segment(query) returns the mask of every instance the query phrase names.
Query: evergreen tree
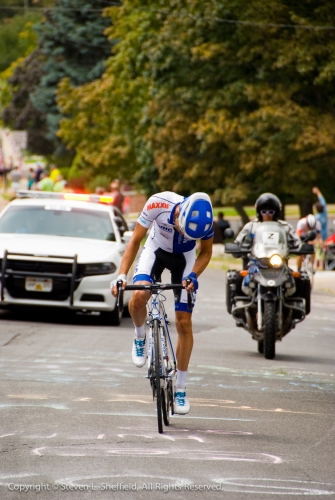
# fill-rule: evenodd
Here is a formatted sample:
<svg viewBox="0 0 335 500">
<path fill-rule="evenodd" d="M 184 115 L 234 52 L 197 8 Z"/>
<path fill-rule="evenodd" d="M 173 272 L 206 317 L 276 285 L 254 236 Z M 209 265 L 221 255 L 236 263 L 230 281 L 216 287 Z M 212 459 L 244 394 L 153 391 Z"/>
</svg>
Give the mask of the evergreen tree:
<svg viewBox="0 0 335 500">
<path fill-rule="evenodd" d="M 102 17 L 102 9 L 109 3 L 103 0 L 98 3 L 93 0 L 57 0 L 54 9 L 47 10 L 45 20 L 36 27 L 39 37 L 40 48 L 46 59 L 43 69 L 43 73 L 40 82 L 30 97 L 35 108 L 45 115 L 47 127 L 47 139 L 57 142 L 56 135 L 61 114 L 56 102 L 56 93 L 57 87 L 62 78 L 67 77 L 75 87 L 94 80 L 100 77 L 104 70 L 104 62 L 110 53 L 111 49 L 111 44 L 104 35 L 104 31 L 110 24 L 110 19 Z"/>
<path fill-rule="evenodd" d="M 28 133 L 28 150 L 38 154 L 47 155 L 53 152 L 53 144 L 45 138 L 46 129 L 45 116 L 36 109 L 29 98 L 30 93 L 33 92 L 43 73 L 42 67 L 45 61 L 45 57 L 39 49 L 35 49 L 21 64 L 17 65 L 12 75 L 7 81 L 12 87 L 12 93 L 11 100 L 8 106 L 4 108 L 2 117 L 5 125 L 17 130 L 26 130 Z"/>
</svg>

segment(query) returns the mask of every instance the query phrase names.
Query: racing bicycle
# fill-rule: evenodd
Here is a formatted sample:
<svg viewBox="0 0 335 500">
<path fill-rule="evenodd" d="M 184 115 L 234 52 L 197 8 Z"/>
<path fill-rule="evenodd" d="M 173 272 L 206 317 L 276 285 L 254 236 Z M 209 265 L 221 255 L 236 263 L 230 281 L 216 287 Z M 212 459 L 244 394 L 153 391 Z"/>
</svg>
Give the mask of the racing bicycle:
<svg viewBox="0 0 335 500">
<path fill-rule="evenodd" d="M 150 294 L 150 300 L 147 302 L 149 331 L 147 349 L 148 356 L 147 361 L 148 373 L 147 378 L 149 379 L 154 401 L 156 398 L 158 429 L 158 433 L 163 433 L 163 422 L 167 427 L 170 422 L 170 414 L 174 415 L 174 407 L 173 402 L 175 377 L 177 368 L 175 355 L 169 331 L 169 323 L 164 305 L 166 298 L 162 293 L 166 290 L 171 290 L 184 289 L 183 284 L 164 284 L 155 282 L 147 285 L 128 285 L 123 289 L 121 280 L 117 282 L 118 295 L 117 302 L 121 313 L 123 310 L 123 291 L 126 290 L 147 290 Z M 191 310 L 193 303 L 193 293 L 188 291 L 188 309 Z M 188 286 L 192 280 L 186 280 Z"/>
</svg>

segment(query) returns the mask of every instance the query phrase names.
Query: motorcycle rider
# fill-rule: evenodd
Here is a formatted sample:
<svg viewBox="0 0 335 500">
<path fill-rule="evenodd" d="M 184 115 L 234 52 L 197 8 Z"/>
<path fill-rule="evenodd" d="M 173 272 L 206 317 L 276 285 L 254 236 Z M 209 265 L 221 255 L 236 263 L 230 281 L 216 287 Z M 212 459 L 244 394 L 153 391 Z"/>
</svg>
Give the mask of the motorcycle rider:
<svg viewBox="0 0 335 500">
<path fill-rule="evenodd" d="M 295 233 L 293 227 L 285 221 L 279 219 L 280 212 L 282 208 L 282 204 L 277 196 L 271 193 L 262 193 L 257 199 L 255 203 L 256 213 L 256 219 L 246 224 L 237 236 L 234 242 L 241 245 L 245 242 L 249 241 L 251 246 L 252 241 L 256 226 L 263 222 L 276 221 L 284 227 L 288 235 L 289 246 L 298 247 L 301 242 Z"/>
<path fill-rule="evenodd" d="M 257 199 L 255 203 L 256 213 L 256 218 L 245 225 L 235 239 L 235 243 L 247 248 L 252 246 L 252 243 L 257 225 L 267 222 L 276 221 L 282 226 L 283 226 L 287 235 L 288 243 L 291 248 L 297 248 L 301 243 L 300 239 L 296 235 L 292 226 L 284 220 L 280 220 L 279 216 L 282 208 L 282 204 L 277 196 L 271 193 L 262 193 Z M 242 291 L 248 295 L 253 294 L 249 287 L 250 276 L 248 275 L 243 279 Z"/>
</svg>

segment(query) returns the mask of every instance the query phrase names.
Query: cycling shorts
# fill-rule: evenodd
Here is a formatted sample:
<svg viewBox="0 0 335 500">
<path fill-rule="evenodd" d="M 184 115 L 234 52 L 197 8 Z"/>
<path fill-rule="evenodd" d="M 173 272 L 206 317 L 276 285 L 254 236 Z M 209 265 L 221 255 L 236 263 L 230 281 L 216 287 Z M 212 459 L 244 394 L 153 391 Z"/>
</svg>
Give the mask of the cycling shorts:
<svg viewBox="0 0 335 500">
<path fill-rule="evenodd" d="M 160 282 L 162 272 L 166 269 L 170 271 L 171 275 L 171 283 L 177 284 L 181 284 L 183 278 L 191 273 L 195 262 L 195 251 L 193 250 L 180 254 L 174 254 L 163 250 L 159 248 L 155 249 L 149 246 L 145 246 L 135 269 L 133 280 L 134 285 L 138 281 Z M 187 306 L 187 294 L 186 290 L 174 290 L 175 302 L 175 311 L 179 311 L 191 313 Z M 194 302 L 195 298 L 196 293 L 194 293 Z"/>
</svg>

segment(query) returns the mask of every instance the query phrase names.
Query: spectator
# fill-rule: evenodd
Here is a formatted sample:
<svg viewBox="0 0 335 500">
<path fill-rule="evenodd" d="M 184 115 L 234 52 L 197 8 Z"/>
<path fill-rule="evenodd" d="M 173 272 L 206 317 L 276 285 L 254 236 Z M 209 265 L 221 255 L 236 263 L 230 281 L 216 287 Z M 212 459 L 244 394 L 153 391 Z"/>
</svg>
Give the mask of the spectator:
<svg viewBox="0 0 335 500">
<path fill-rule="evenodd" d="M 315 216 L 316 219 L 319 223 L 321 227 L 321 239 L 325 242 L 328 236 L 327 226 L 328 218 L 326 201 L 319 188 L 313 186 L 312 191 L 318 198 L 318 202 L 316 202 L 315 207 L 317 212 Z M 318 244 L 316 246 L 316 268 L 325 269 L 325 255 L 323 250 L 322 245 Z"/>
<path fill-rule="evenodd" d="M 113 198 L 113 205 L 117 207 L 122 213 L 123 211 L 123 205 L 124 197 L 121 192 L 121 185 L 119 180 L 115 179 L 110 185 L 111 189 L 111 195 Z"/>
<path fill-rule="evenodd" d="M 123 206 L 123 212 L 126 216 L 127 215 L 130 213 L 130 204 L 131 200 L 130 196 L 126 196 L 124 199 Z"/>
<path fill-rule="evenodd" d="M 222 233 L 217 221 L 214 220 L 213 223 L 213 228 L 214 234 L 213 243 L 214 245 L 219 244 L 222 246 L 223 242 L 223 240 Z"/>
<path fill-rule="evenodd" d="M 37 185 L 37 189 L 41 191 L 53 191 L 54 187 L 54 183 L 52 179 L 48 176 L 48 175 L 45 171 L 40 175 L 41 179 Z"/>
<path fill-rule="evenodd" d="M 100 195 L 100 196 L 105 194 L 105 192 L 106 192 L 104 188 L 100 186 L 97 186 L 95 189 L 95 194 Z"/>
<path fill-rule="evenodd" d="M 51 164 L 50 167 L 50 172 L 49 176 L 55 184 L 57 181 L 57 179 L 60 174 L 61 176 L 61 172 L 60 171 L 55 164 Z"/>
<path fill-rule="evenodd" d="M 225 239 L 224 233 L 225 229 L 230 228 L 230 225 L 228 221 L 224 219 L 224 215 L 223 212 L 219 211 L 217 215 L 217 224 L 221 232 L 222 239 L 223 243 Z"/>
<path fill-rule="evenodd" d="M 41 176 L 44 171 L 42 164 L 38 163 L 37 162 L 37 167 L 35 171 L 35 175 L 34 180 L 35 184 L 39 183 Z"/>
<path fill-rule="evenodd" d="M 55 192 L 60 192 L 64 191 L 65 186 L 67 183 L 67 181 L 63 178 L 62 174 L 61 174 L 57 176 L 56 181 L 54 185 L 53 190 Z"/>
<path fill-rule="evenodd" d="M 315 206 L 317 213 L 315 216 L 318 221 L 320 222 L 321 226 L 321 232 L 322 240 L 324 241 L 326 240 L 328 236 L 327 225 L 327 220 L 328 216 L 327 211 L 327 204 L 325 199 L 318 187 L 313 187 L 312 192 L 318 197 L 318 201 L 315 205 Z"/>
<path fill-rule="evenodd" d="M 11 181 L 11 188 L 15 196 L 16 196 L 16 192 L 20 189 L 20 181 L 22 177 L 21 173 L 18 167 L 19 166 L 15 166 L 13 170 L 9 173 L 8 177 Z"/>
<path fill-rule="evenodd" d="M 35 172 L 33 168 L 29 168 L 27 175 L 27 189 L 30 190 L 31 190 L 34 184 L 35 180 Z"/>
</svg>

